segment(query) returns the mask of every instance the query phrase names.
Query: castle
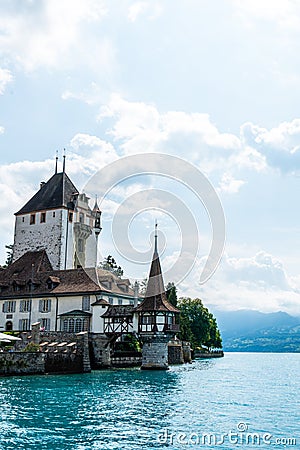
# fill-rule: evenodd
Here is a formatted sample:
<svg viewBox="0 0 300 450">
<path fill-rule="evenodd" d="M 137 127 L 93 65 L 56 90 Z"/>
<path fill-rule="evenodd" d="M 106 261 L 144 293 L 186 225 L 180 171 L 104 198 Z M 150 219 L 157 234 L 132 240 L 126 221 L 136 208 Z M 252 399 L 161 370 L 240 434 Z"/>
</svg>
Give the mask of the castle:
<svg viewBox="0 0 300 450">
<path fill-rule="evenodd" d="M 32 198 L 16 213 L 12 264 L 6 269 L 0 271 L 0 329 L 7 331 L 29 332 L 34 324 L 39 323 L 42 331 L 57 333 L 57 332 L 72 333 L 88 332 L 92 336 L 95 353 L 97 353 L 97 343 L 106 341 L 105 346 L 129 333 L 136 333 L 144 344 L 142 368 L 168 368 L 167 345 L 171 338 L 179 331 L 178 318 L 179 311 L 167 301 L 157 247 L 157 233 L 155 237 L 155 246 L 145 298 L 139 298 L 137 282 L 133 290 L 128 279 L 120 278 L 113 273 L 97 267 L 97 252 L 98 238 L 101 231 L 101 213 L 96 201 L 92 210 L 89 205 L 89 199 L 84 193 L 80 193 L 66 174 L 64 156 L 62 173 L 57 171 L 57 157 L 54 175 L 45 183 L 41 183 L 40 188 Z"/>
</svg>

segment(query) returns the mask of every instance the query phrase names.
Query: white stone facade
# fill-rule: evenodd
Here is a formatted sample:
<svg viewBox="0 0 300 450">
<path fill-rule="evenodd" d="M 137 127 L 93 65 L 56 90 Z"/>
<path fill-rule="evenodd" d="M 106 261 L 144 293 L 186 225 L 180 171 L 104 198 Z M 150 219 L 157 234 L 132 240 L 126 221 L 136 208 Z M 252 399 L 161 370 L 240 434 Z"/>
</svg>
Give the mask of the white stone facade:
<svg viewBox="0 0 300 450">
<path fill-rule="evenodd" d="M 15 223 L 14 243 L 13 262 L 29 251 L 33 251 L 46 249 L 49 259 L 54 270 L 60 270 L 76 268 L 80 266 L 85 267 L 95 267 L 97 260 L 97 242 L 94 227 L 94 217 L 92 212 L 88 205 L 88 199 L 84 194 L 80 194 L 74 211 L 64 208 L 41 211 L 33 211 L 29 213 L 16 216 Z"/>
<path fill-rule="evenodd" d="M 8 322 L 11 322 L 11 329 L 20 331 L 31 329 L 32 324 L 38 322 L 48 331 L 63 331 L 63 319 L 60 314 L 66 314 L 76 310 L 90 313 L 89 325 L 87 331 L 98 333 L 103 333 L 104 327 L 104 320 L 101 316 L 106 312 L 109 304 L 120 305 L 133 305 L 133 298 L 117 296 L 113 294 L 101 294 L 101 299 L 108 303 L 99 305 L 100 304 L 92 305 L 98 300 L 99 295 L 86 293 L 81 295 L 77 294 L 60 296 L 43 296 L 28 298 L 29 297 L 19 298 L 13 297 L 9 299 L 0 299 L 0 330 L 6 331 Z M 135 319 L 136 329 L 137 332 L 137 323 Z M 78 332 L 83 330 L 73 330 Z"/>
</svg>

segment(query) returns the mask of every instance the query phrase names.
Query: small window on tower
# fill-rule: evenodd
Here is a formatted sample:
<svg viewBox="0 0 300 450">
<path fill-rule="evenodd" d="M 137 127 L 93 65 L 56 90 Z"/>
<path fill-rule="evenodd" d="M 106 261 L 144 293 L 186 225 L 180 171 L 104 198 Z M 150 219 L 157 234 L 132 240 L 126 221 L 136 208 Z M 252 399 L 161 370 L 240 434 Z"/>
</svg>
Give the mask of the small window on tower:
<svg viewBox="0 0 300 450">
<path fill-rule="evenodd" d="M 35 224 L 35 214 L 31 214 L 30 217 L 30 225 Z"/>
<path fill-rule="evenodd" d="M 80 223 L 84 223 L 84 214 L 83 213 L 79 213 L 79 221 Z"/>
<path fill-rule="evenodd" d="M 25 217 L 22 217 L 22 222 L 25 222 Z"/>
<path fill-rule="evenodd" d="M 84 252 L 84 246 L 83 239 L 79 238 L 78 241 L 78 252 Z"/>
<path fill-rule="evenodd" d="M 73 212 L 69 212 L 69 222 L 72 222 L 73 220 Z"/>
<path fill-rule="evenodd" d="M 55 216 L 55 211 L 53 211 L 53 215 L 52 213 L 53 219 Z"/>
<path fill-rule="evenodd" d="M 45 223 L 46 221 L 46 212 L 41 212 L 40 217 L 40 223 Z"/>
</svg>

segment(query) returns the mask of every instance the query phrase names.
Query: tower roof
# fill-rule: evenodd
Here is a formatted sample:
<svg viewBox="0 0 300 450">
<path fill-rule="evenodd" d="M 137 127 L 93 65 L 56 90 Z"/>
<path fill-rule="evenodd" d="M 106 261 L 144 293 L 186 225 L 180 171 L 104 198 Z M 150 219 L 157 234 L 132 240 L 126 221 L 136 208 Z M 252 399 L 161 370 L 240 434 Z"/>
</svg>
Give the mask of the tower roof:
<svg viewBox="0 0 300 450">
<path fill-rule="evenodd" d="M 67 207 L 67 205 L 71 200 L 73 194 L 78 194 L 78 190 L 74 185 L 65 172 L 55 173 L 46 183 L 42 185 L 38 192 L 21 208 L 15 215 L 25 214 L 30 212 L 63 207 Z"/>
<path fill-rule="evenodd" d="M 135 309 L 137 312 L 144 311 L 167 311 L 177 313 L 180 311 L 172 305 L 172 304 L 168 302 L 164 286 L 163 278 L 157 246 L 157 234 L 155 231 L 155 244 L 153 256 L 149 276 L 145 298 L 143 302 Z M 157 230 L 157 224 L 156 227 Z"/>
</svg>

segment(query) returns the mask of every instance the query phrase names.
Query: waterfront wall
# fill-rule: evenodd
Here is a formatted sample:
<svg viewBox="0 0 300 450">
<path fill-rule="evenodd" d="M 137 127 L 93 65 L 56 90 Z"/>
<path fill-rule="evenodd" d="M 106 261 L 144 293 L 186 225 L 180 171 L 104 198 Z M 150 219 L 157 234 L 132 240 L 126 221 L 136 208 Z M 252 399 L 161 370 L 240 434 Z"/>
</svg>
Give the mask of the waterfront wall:
<svg viewBox="0 0 300 450">
<path fill-rule="evenodd" d="M 113 354 L 111 358 L 111 366 L 116 368 L 121 367 L 123 368 L 128 367 L 137 367 L 141 366 L 142 362 L 142 354 L 137 352 L 134 354 L 126 354 L 126 352 L 121 352 L 118 354 Z"/>
<path fill-rule="evenodd" d="M 44 373 L 75 373 L 90 372 L 91 369 L 90 362 L 88 332 L 73 333 L 45 331 L 41 332 L 39 323 L 37 323 L 32 325 L 32 332 L 22 332 L 21 335 L 22 341 L 17 341 L 15 348 L 20 351 L 24 350 L 28 344 L 32 343 L 39 346 L 39 352 L 32 353 L 38 356 L 40 353 L 44 353 Z"/>
<path fill-rule="evenodd" d="M 179 364 L 183 364 L 184 363 L 183 352 L 183 348 L 181 342 L 181 341 L 173 339 L 168 343 L 168 364 L 173 365 Z"/>
<path fill-rule="evenodd" d="M 0 354 L 0 375 L 38 374 L 43 374 L 45 371 L 45 355 L 42 353 L 38 353 L 34 352 L 30 353 L 22 352 L 4 352 Z"/>
</svg>

